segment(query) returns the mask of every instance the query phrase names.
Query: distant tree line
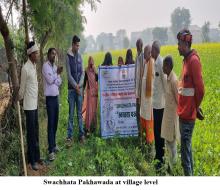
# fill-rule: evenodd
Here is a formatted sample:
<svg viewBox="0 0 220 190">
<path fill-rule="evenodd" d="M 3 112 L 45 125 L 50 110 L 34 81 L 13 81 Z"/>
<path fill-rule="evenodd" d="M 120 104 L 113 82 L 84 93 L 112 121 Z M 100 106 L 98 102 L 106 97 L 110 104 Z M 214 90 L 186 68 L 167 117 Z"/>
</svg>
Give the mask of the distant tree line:
<svg viewBox="0 0 220 190">
<path fill-rule="evenodd" d="M 89 52 L 92 51 L 103 51 L 113 49 L 121 49 L 131 47 L 135 47 L 135 45 L 137 38 L 142 38 L 145 43 L 150 43 L 155 40 L 159 40 L 162 45 L 171 44 L 176 44 L 176 36 L 178 31 L 184 28 L 190 29 L 194 35 L 194 43 L 214 41 L 220 41 L 220 31 L 217 29 L 210 29 L 210 22 L 206 20 L 204 24 L 201 28 L 195 25 L 191 25 L 191 15 L 189 9 L 177 7 L 171 14 L 171 27 L 160 27 L 148 28 L 142 31 L 138 32 L 132 32 L 129 40 L 127 33 L 125 29 L 121 29 L 117 31 L 115 36 L 111 33 L 102 33 L 98 35 L 96 39 L 92 36 L 88 36 L 86 39 L 86 43 L 87 45 L 85 51 Z M 219 23 L 219 29 L 220 27 L 220 21 Z"/>
</svg>

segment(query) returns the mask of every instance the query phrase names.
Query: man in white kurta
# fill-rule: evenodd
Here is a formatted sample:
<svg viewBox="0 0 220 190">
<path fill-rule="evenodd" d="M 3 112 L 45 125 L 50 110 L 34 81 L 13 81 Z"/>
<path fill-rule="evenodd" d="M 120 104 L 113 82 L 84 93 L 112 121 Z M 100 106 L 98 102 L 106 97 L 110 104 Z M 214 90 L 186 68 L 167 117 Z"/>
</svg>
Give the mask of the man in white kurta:
<svg viewBox="0 0 220 190">
<path fill-rule="evenodd" d="M 155 68 L 153 90 L 153 106 L 154 126 L 155 147 L 156 153 L 155 157 L 156 163 L 156 170 L 158 170 L 159 171 L 162 166 L 164 162 L 164 140 L 161 136 L 161 127 L 165 102 L 165 95 L 166 81 L 166 77 L 163 72 L 162 68 L 163 64 L 163 60 L 161 56 L 160 55 L 160 44 L 158 41 L 154 41 L 152 45 L 152 47 L 151 54 L 155 61 Z"/>
<path fill-rule="evenodd" d="M 176 142 L 179 138 L 178 117 L 177 112 L 178 98 L 177 100 L 178 94 L 177 84 L 178 82 L 177 77 L 173 70 L 173 61 L 171 56 L 166 56 L 163 62 L 163 72 L 168 75 L 167 76 L 167 82 L 165 94 L 165 105 L 162 123 L 161 132 L 161 137 L 165 139 L 165 143 L 168 150 L 169 160 L 169 166 L 171 170 L 176 162 L 177 153 Z"/>
<path fill-rule="evenodd" d="M 28 56 L 28 60 L 23 66 L 21 72 L 21 80 L 19 92 L 19 99 L 24 101 L 23 102 L 23 107 L 26 117 L 27 139 L 27 147 L 28 163 L 30 163 L 33 170 L 38 170 L 38 164 L 40 161 L 39 135 L 38 114 L 38 86 L 37 75 L 36 64 L 38 57 L 38 49 L 35 43 L 33 42 L 29 42 L 27 52 Z"/>
</svg>

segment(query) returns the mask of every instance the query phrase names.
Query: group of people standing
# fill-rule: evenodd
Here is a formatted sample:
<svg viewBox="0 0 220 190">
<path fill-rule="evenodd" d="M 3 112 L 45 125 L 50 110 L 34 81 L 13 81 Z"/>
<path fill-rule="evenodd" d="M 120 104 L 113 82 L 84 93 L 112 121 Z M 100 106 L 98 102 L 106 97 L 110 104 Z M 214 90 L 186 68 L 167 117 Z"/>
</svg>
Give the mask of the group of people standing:
<svg viewBox="0 0 220 190">
<path fill-rule="evenodd" d="M 164 158 L 165 144 L 168 151 L 169 161 L 169 169 L 171 172 L 176 161 L 177 155 L 177 149 L 176 144 L 178 139 L 181 138 L 181 161 L 185 176 L 193 175 L 193 163 L 191 141 L 196 118 L 203 119 L 203 116 L 199 107 L 204 95 L 204 85 L 202 77 L 202 72 L 200 59 L 196 51 L 191 49 L 192 40 L 192 36 L 189 30 L 184 29 L 179 32 L 177 36 L 179 54 L 184 57 L 183 62 L 181 75 L 179 81 L 173 70 L 174 64 L 172 56 L 168 55 L 163 59 L 160 55 L 160 45 L 158 41 L 154 41 L 152 45 L 148 45 L 143 48 L 143 43 L 141 39 L 138 39 L 136 44 L 137 50 L 135 80 L 136 78 L 136 105 L 137 121 L 139 128 L 140 139 L 142 139 L 143 130 L 145 131 L 146 143 L 151 145 L 154 141 L 155 147 L 156 171 L 160 170 L 164 163 Z"/>
<path fill-rule="evenodd" d="M 38 111 L 38 84 L 36 64 L 38 61 L 38 48 L 35 42 L 29 42 L 27 49 L 28 61 L 23 65 L 21 73 L 21 80 L 19 92 L 19 99 L 23 101 L 23 107 L 26 117 L 27 150 L 27 154 L 28 162 L 33 170 L 39 170 L 39 164 L 44 165 L 43 161 L 40 157 L 39 136 Z M 59 152 L 59 149 L 56 143 L 56 133 L 58 124 L 59 114 L 59 87 L 62 82 L 60 75 L 64 69 L 61 67 L 57 67 L 55 64 L 56 52 L 56 48 L 49 48 L 47 55 L 48 60 L 44 63 L 42 68 L 42 72 L 44 87 L 44 93 L 46 100 L 46 107 L 48 118 L 47 134 L 48 136 L 48 144 L 49 160 L 55 160 L 55 153 Z"/>
<path fill-rule="evenodd" d="M 77 117 L 79 129 L 79 142 L 84 143 L 86 133 L 94 132 L 97 126 L 97 119 L 96 114 L 98 98 L 98 75 L 95 67 L 93 58 L 89 56 L 88 66 L 84 72 L 82 57 L 79 52 L 80 42 L 80 38 L 77 36 L 73 36 L 72 42 L 72 46 L 68 51 L 66 57 L 66 67 L 68 83 L 68 92 L 69 114 L 67 130 L 67 136 L 66 141 L 68 146 L 71 146 L 73 140 L 74 114 L 75 106 L 77 111 Z M 43 160 L 40 158 L 39 137 L 38 110 L 38 84 L 36 64 L 38 61 L 38 52 L 39 50 L 35 42 L 29 42 L 27 49 L 28 61 L 23 65 L 21 73 L 21 80 L 19 92 L 19 98 L 23 103 L 23 107 L 26 117 L 27 139 L 27 152 L 28 162 L 33 170 L 39 170 L 39 164 L 43 164 Z M 59 88 L 62 83 L 61 74 L 63 70 L 62 66 L 56 66 L 55 61 L 57 53 L 55 48 L 49 48 L 47 55 L 47 60 L 43 65 L 42 70 L 42 74 L 44 86 L 44 93 L 46 101 L 46 107 L 48 119 L 47 127 L 48 145 L 48 159 L 52 162 L 55 158 L 55 154 L 60 151 L 60 150 L 56 142 L 56 135 L 59 117 Z M 86 129 L 83 128 L 83 119 L 86 124 Z M 85 97 L 83 103 L 84 90 L 85 88 Z"/>
<path fill-rule="evenodd" d="M 176 156 L 176 141 L 178 132 L 177 127 L 177 115 L 176 111 L 177 105 L 177 78 L 174 72 L 172 71 L 173 67 L 173 60 L 171 56 L 166 56 L 164 61 L 160 54 L 160 45 L 158 41 L 154 41 L 152 45 L 146 45 L 143 52 L 143 43 L 141 39 L 138 39 L 136 45 L 137 49 L 136 66 L 136 98 L 137 118 L 139 126 L 140 138 L 142 142 L 142 134 L 144 130 L 145 132 L 146 144 L 151 144 L 154 142 L 155 146 L 155 150 L 156 170 L 159 170 L 162 166 L 164 162 L 164 158 L 165 140 L 168 149 L 171 154 L 169 162 L 171 168 L 175 162 Z"/>
<path fill-rule="evenodd" d="M 125 64 L 121 55 L 118 59 L 118 66 L 122 65 L 135 64 L 135 83 L 137 124 L 139 129 L 139 135 L 142 142 L 143 140 L 143 133 L 145 133 L 145 142 L 150 145 L 154 142 L 155 146 L 156 171 L 164 165 L 164 154 L 166 145 L 169 157 L 169 166 L 171 171 L 176 161 L 177 155 L 176 143 L 179 137 L 181 140 L 181 159 L 185 175 L 193 175 L 193 164 L 191 142 L 193 130 L 195 123 L 196 117 L 202 117 L 199 107 L 204 95 L 204 87 L 200 60 L 196 51 L 191 49 L 192 40 L 192 36 L 189 30 L 181 30 L 177 36 L 179 54 L 184 57 L 181 75 L 179 81 L 173 70 L 174 64 L 172 56 L 168 55 L 163 59 L 160 54 L 160 42 L 154 41 L 152 45 L 146 45 L 143 49 L 143 43 L 141 39 L 136 41 L 137 55 L 134 62 L 131 49 L 127 49 Z M 98 80 L 98 75 L 92 56 L 89 57 L 87 67 L 84 71 L 82 57 L 79 52 L 80 42 L 80 38 L 75 35 L 72 40 L 72 46 L 68 51 L 66 57 L 66 68 L 68 83 L 68 93 L 69 113 L 66 142 L 69 147 L 73 143 L 74 113 L 76 106 L 77 117 L 79 132 L 78 140 L 84 144 L 86 134 L 94 132 L 97 127 Z M 23 106 L 26 117 L 28 162 L 34 170 L 38 170 L 38 164 L 42 162 L 40 158 L 39 141 L 38 112 L 38 83 L 37 78 L 36 65 L 38 54 L 38 48 L 34 42 L 30 42 L 27 48 L 28 61 L 24 64 L 21 74 L 21 81 L 19 94 L 20 100 L 23 100 Z M 58 124 L 59 112 L 59 87 L 62 82 L 60 75 L 64 68 L 55 66 L 56 48 L 50 48 L 47 54 L 48 60 L 44 63 L 42 71 L 44 86 L 44 94 L 46 98 L 46 106 L 48 118 L 48 143 L 49 161 L 55 160 L 55 153 L 59 152 L 59 148 L 56 143 L 56 133 Z M 102 66 L 113 66 L 111 53 L 107 52 Z M 83 127 L 83 119 L 85 122 L 85 130 Z"/>
</svg>

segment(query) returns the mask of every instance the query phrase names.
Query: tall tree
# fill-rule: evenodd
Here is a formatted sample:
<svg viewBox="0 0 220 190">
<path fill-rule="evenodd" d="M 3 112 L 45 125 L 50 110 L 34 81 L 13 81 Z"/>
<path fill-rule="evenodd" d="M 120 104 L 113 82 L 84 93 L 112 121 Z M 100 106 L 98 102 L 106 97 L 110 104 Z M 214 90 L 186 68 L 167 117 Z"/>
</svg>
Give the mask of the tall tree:
<svg viewBox="0 0 220 190">
<path fill-rule="evenodd" d="M 0 31 L 2 35 L 4 41 L 4 45 L 6 50 L 6 54 L 9 66 L 9 74 L 12 82 L 13 96 L 12 95 L 14 104 L 16 99 L 16 98 L 18 95 L 19 83 L 17 71 L 17 62 L 15 58 L 14 51 L 13 52 L 14 46 L 12 40 L 10 36 L 9 29 L 7 24 L 3 16 L 2 11 L 1 4 L 0 6 Z"/>
<path fill-rule="evenodd" d="M 30 39 L 29 39 L 28 24 L 27 9 L 27 4 L 26 0 L 22 0 L 22 10 L 23 18 L 25 33 L 25 41 L 26 45 L 29 43 Z"/>
<path fill-rule="evenodd" d="M 73 34 L 79 34 L 84 30 L 83 25 L 86 21 L 86 20 L 81 11 L 80 6 L 85 3 L 90 3 L 92 7 L 97 0 L 67 0 L 63 1 L 57 0 L 28 0 L 28 17 L 30 25 L 30 29 L 34 35 L 36 41 L 38 42 L 40 51 L 40 63 L 38 66 L 38 72 L 41 76 L 42 67 L 44 60 L 44 52 L 45 47 L 50 46 L 48 45 L 55 47 L 60 50 L 69 46 Z M 43 98 L 43 90 L 44 89 L 40 88 L 39 99 Z M 39 83 L 42 84 L 42 80 L 39 76 Z"/>
<path fill-rule="evenodd" d="M 33 0 L 29 0 L 29 9 L 31 28 L 37 39 L 40 45 L 40 51 L 41 63 L 43 63 L 43 55 L 44 49 L 48 43 L 52 44 L 59 48 L 65 46 L 69 45 L 69 41 L 71 37 L 74 33 L 79 34 L 84 30 L 83 25 L 86 21 L 85 16 L 84 18 L 83 13 L 80 8 L 81 4 L 89 3 L 92 10 L 96 10 L 96 2 L 101 2 L 98 0 L 67 0 L 63 1 L 57 0 L 43 0 L 39 1 Z"/>
<path fill-rule="evenodd" d="M 209 42 L 210 40 L 209 34 L 210 30 L 210 23 L 208 20 L 207 23 L 206 21 L 202 27 L 202 34 L 203 42 Z"/>
<path fill-rule="evenodd" d="M 182 29 L 184 28 L 188 28 L 191 22 L 191 17 L 189 9 L 185 9 L 184 7 L 182 8 L 179 7 L 177 8 L 172 12 L 171 17 L 171 29 L 172 31 L 174 36 L 176 37 L 177 33 Z"/>
<path fill-rule="evenodd" d="M 10 9 L 14 5 L 19 12 L 19 16 L 23 16 L 22 18 L 26 35 L 25 40 L 26 44 L 29 41 L 28 28 L 29 27 L 35 37 L 35 39 L 40 45 L 41 64 L 43 61 L 43 54 L 45 46 L 49 43 L 53 46 L 60 48 L 60 47 L 69 45 L 69 41 L 71 37 L 74 33 L 80 34 L 83 30 L 83 25 L 86 21 L 80 8 L 80 6 L 86 3 L 90 4 L 92 10 L 96 10 L 96 3 L 101 1 L 99 0 L 67 0 L 63 1 L 57 0 L 27 0 L 18 1 L 10 0 L 4 0 L 5 4 L 9 5 Z M 18 77 L 17 73 L 16 62 L 13 50 L 13 44 L 9 34 L 9 31 L 6 20 L 3 17 L 1 8 L 1 28 L 1 32 L 3 37 L 10 68 L 10 72 L 14 72 L 11 75 L 12 79 L 13 87 L 18 88 Z M 20 9 L 19 6 L 22 2 L 22 6 Z"/>
<path fill-rule="evenodd" d="M 165 45 L 168 40 L 167 28 L 160 27 L 156 27 L 152 30 L 153 40 L 156 40 L 161 41 L 159 42 L 163 45 Z"/>
</svg>

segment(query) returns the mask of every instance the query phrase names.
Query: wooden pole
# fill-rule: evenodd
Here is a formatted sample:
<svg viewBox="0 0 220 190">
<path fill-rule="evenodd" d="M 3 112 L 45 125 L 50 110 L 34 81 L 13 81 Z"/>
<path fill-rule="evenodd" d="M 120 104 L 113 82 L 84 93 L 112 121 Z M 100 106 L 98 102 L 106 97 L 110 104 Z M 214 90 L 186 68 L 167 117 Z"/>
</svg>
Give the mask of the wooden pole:
<svg viewBox="0 0 220 190">
<path fill-rule="evenodd" d="M 20 105 L 18 100 L 17 103 L 17 108 L 18 112 L 19 124 L 20 133 L 21 143 L 22 157 L 23 163 L 24 175 L 27 176 L 27 170 L 26 165 L 25 154 L 24 149 L 23 134 L 22 125 L 21 118 Z"/>
</svg>

